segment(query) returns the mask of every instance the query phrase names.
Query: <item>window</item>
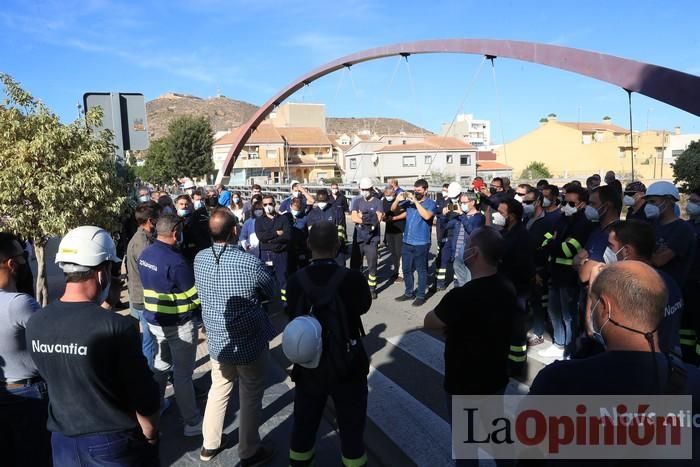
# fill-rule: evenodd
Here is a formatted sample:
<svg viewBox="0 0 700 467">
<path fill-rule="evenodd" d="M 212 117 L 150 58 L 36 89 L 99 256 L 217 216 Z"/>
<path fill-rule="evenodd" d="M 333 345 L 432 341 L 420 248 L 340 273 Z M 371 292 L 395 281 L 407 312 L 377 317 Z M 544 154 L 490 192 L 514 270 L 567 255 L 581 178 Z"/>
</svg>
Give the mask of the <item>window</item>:
<svg viewBox="0 0 700 467">
<path fill-rule="evenodd" d="M 626 158 L 625 157 L 625 152 L 626 152 L 624 148 L 619 148 L 619 157 L 622 159 Z"/>
<path fill-rule="evenodd" d="M 317 150 L 317 152 L 316 150 L 314 154 L 316 157 L 320 157 L 322 155 L 321 151 Z"/>
<path fill-rule="evenodd" d="M 388 140 L 387 142 L 389 146 L 390 145 L 392 144 L 392 140 Z"/>
<path fill-rule="evenodd" d="M 248 155 L 248 159 L 259 159 L 259 154 L 256 152 L 249 152 Z"/>
<path fill-rule="evenodd" d="M 402 144 L 404 145 L 408 142 L 405 140 L 406 139 L 402 140 Z"/>
<path fill-rule="evenodd" d="M 676 157 L 680 156 L 683 152 L 686 152 L 683 150 L 672 150 L 672 157 L 676 158 Z"/>
<path fill-rule="evenodd" d="M 594 136 L 594 140 L 597 142 L 602 142 L 604 138 L 604 136 L 603 132 L 596 132 Z"/>
<path fill-rule="evenodd" d="M 590 144 L 592 140 L 592 134 L 583 134 L 582 137 L 582 144 Z"/>
<path fill-rule="evenodd" d="M 415 167 L 416 165 L 416 157 L 414 156 L 403 156 L 402 163 L 403 161 L 403 167 Z"/>
<path fill-rule="evenodd" d="M 271 159 L 272 158 L 276 158 L 278 153 L 277 154 L 277 150 L 267 150 L 266 153 L 266 157 Z"/>
<path fill-rule="evenodd" d="M 461 155 L 460 156 L 460 165 L 463 166 L 470 166 L 471 164 L 471 155 L 463 154 Z"/>
<path fill-rule="evenodd" d="M 354 158 L 350 158 L 349 161 L 349 168 L 352 169 L 357 169 L 357 159 Z"/>
<path fill-rule="evenodd" d="M 446 155 L 446 161 L 448 164 L 452 164 L 453 162 L 453 156 L 451 154 L 447 154 L 449 155 Z"/>
<path fill-rule="evenodd" d="M 327 178 L 327 173 L 325 172 L 318 172 L 316 176 L 316 179 L 319 180 L 325 180 L 323 179 Z"/>
<path fill-rule="evenodd" d="M 432 161 L 432 156 L 430 155 L 425 155 L 424 162 L 426 165 L 430 165 Z"/>
</svg>

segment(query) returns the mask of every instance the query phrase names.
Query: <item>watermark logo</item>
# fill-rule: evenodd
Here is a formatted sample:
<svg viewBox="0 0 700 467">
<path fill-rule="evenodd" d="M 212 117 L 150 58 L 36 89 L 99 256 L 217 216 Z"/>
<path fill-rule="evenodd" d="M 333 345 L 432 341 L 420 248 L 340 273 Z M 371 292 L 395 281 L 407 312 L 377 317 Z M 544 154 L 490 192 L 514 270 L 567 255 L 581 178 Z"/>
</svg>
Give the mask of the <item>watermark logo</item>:
<svg viewBox="0 0 700 467">
<path fill-rule="evenodd" d="M 692 414 L 692 396 L 649 396 L 635 395 L 613 396 L 452 396 L 452 437 L 453 457 L 457 459 L 478 459 L 480 450 L 497 459 L 692 459 L 692 431 L 700 428 L 700 414 Z"/>
</svg>

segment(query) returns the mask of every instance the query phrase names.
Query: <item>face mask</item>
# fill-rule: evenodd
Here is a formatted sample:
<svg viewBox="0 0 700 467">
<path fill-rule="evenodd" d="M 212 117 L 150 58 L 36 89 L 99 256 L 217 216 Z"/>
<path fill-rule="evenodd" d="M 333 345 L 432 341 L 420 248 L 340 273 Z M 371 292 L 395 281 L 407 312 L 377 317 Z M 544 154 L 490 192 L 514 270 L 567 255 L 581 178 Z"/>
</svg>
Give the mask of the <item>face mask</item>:
<svg viewBox="0 0 700 467">
<path fill-rule="evenodd" d="M 269 205 L 264 207 L 266 213 L 268 214 L 272 214 L 274 211 L 274 206 Z"/>
<path fill-rule="evenodd" d="M 524 216 L 528 216 L 528 217 L 533 215 L 535 211 L 535 207 L 534 204 L 524 204 L 523 206 L 523 210 Z"/>
<path fill-rule="evenodd" d="M 197 210 L 203 207 L 204 205 L 204 203 L 200 200 L 198 200 L 193 202 L 194 206 L 194 209 Z"/>
<path fill-rule="evenodd" d="M 624 195 L 623 200 L 624 207 L 625 206 L 632 206 L 635 204 L 635 200 L 632 196 L 626 195 Z"/>
<path fill-rule="evenodd" d="M 609 316 L 607 321 L 599 328 L 601 329 L 596 330 L 593 318 L 595 309 L 600 302 L 599 298 L 594 305 L 590 310 L 589 317 L 591 324 L 592 335 L 594 339 L 604 347 L 606 346 L 604 338 L 602 334 L 602 330 L 609 320 Z"/>
<path fill-rule="evenodd" d="M 613 264 L 619 261 L 618 257 L 617 255 L 624 249 L 624 245 L 616 252 L 613 251 L 610 247 L 606 247 L 603 258 L 606 265 L 607 264 Z"/>
<path fill-rule="evenodd" d="M 337 189 L 332 189 L 331 191 L 334 195 L 337 194 L 339 190 Z"/>
<path fill-rule="evenodd" d="M 514 197 L 514 199 L 520 203 L 522 203 L 523 199 L 523 196 L 516 194 Z"/>
<path fill-rule="evenodd" d="M 233 197 L 232 199 L 233 203 L 238 204 L 240 202 L 240 198 L 238 197 Z"/>
<path fill-rule="evenodd" d="M 110 290 L 111 284 L 111 276 L 110 278 L 108 274 L 104 274 L 108 277 L 106 285 L 106 287 L 103 283 L 98 280 L 99 283 L 102 290 L 99 295 L 97 299 L 97 303 L 100 305 L 108 298 Z"/>
<path fill-rule="evenodd" d="M 493 225 L 500 226 L 505 226 L 506 224 L 506 219 L 500 212 L 496 212 L 493 214 L 492 221 Z"/>
<path fill-rule="evenodd" d="M 393 195 L 391 196 L 385 196 L 385 199 L 390 202 L 392 202 L 393 201 L 395 197 Z"/>
<path fill-rule="evenodd" d="M 468 248 L 464 250 L 463 261 L 465 265 L 469 266 L 468 261 L 476 255 L 476 253 L 475 248 Z"/>
<path fill-rule="evenodd" d="M 465 203 L 462 203 L 460 206 L 462 211 L 464 212 L 468 212 L 470 210 L 469 208 L 469 204 Z"/>
<path fill-rule="evenodd" d="M 544 208 L 546 208 L 550 207 L 552 203 L 550 199 L 548 198 L 543 198 L 542 204 Z"/>
<path fill-rule="evenodd" d="M 298 210 L 293 210 L 293 209 L 290 211 L 293 217 L 297 217 L 300 213 L 300 211 Z"/>
<path fill-rule="evenodd" d="M 319 209 L 323 210 L 327 205 L 327 203 L 325 202 L 319 202 L 315 204 L 317 205 Z"/>
<path fill-rule="evenodd" d="M 579 211 L 575 207 L 569 206 L 567 203 L 562 209 L 562 211 L 567 217 L 575 214 Z"/>
<path fill-rule="evenodd" d="M 291 195 L 294 199 L 295 198 L 299 196 L 299 191 L 292 191 Z"/>
<path fill-rule="evenodd" d="M 658 206 L 647 203 L 644 208 L 644 210 L 646 217 L 650 219 L 654 219 L 658 218 L 661 212 L 660 208 Z"/>
<path fill-rule="evenodd" d="M 497 192 L 496 188 L 492 187 L 490 187 L 489 190 L 490 194 L 492 195 L 496 193 Z"/>
<path fill-rule="evenodd" d="M 368 190 L 362 190 L 361 192 L 363 197 L 367 199 L 369 199 L 371 195 L 371 192 Z"/>
<path fill-rule="evenodd" d="M 177 215 L 180 217 L 184 217 L 188 216 L 190 212 L 189 209 L 178 209 L 177 211 Z"/>
<path fill-rule="evenodd" d="M 138 197 L 139 202 L 144 203 L 150 201 L 150 197 L 151 196 L 145 195 Z"/>
<path fill-rule="evenodd" d="M 255 217 L 259 217 L 263 215 L 263 210 L 261 209 L 255 209 L 254 212 L 253 211 Z"/>
<path fill-rule="evenodd" d="M 423 199 L 424 195 L 425 194 L 419 193 L 415 193 L 414 196 L 416 200 L 421 201 L 419 200 Z"/>
<path fill-rule="evenodd" d="M 585 213 L 586 217 L 589 221 L 595 222 L 599 221 L 600 214 L 599 213 L 597 209 L 596 209 L 592 206 L 588 205 L 585 209 Z"/>
<path fill-rule="evenodd" d="M 688 202 L 686 207 L 686 211 L 689 217 L 696 217 L 700 215 L 700 204 L 692 202 Z"/>
</svg>

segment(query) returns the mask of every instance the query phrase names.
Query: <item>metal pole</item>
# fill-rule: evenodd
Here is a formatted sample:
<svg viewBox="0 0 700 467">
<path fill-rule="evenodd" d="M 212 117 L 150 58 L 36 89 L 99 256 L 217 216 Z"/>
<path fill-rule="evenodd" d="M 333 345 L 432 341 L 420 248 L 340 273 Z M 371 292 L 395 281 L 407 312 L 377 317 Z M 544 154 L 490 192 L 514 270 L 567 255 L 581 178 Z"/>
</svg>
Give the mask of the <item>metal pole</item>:
<svg viewBox="0 0 700 467">
<path fill-rule="evenodd" d="M 636 180 L 635 179 L 634 162 L 634 154 L 633 131 L 632 108 L 631 94 L 632 95 L 631 91 L 624 89 L 628 94 L 629 121 L 630 125 L 630 143 L 631 159 L 632 181 Z"/>
</svg>

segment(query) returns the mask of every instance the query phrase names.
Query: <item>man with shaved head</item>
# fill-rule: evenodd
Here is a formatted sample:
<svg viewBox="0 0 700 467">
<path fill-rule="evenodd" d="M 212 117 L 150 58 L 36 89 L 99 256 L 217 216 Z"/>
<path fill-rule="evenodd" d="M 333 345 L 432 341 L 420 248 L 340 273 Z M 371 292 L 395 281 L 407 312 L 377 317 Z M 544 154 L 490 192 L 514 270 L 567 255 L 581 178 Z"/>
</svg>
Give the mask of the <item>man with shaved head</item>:
<svg viewBox="0 0 700 467">
<path fill-rule="evenodd" d="M 219 208 L 212 211 L 209 221 L 209 228 L 213 242 L 212 247 L 198 252 L 194 264 L 195 282 L 202 307 L 202 316 L 207 332 L 209 353 L 211 357 L 211 375 L 212 383 L 209 393 L 202 426 L 203 444 L 200 454 L 200 460 L 208 461 L 226 448 L 231 440 L 223 431 L 224 420 L 229 399 L 235 379 L 239 380 L 240 405 L 239 454 L 243 465 L 261 465 L 273 455 L 272 448 L 261 443 L 259 432 L 266 372 L 268 367 L 269 342 L 275 335 L 271 322 L 262 305 L 274 296 L 274 281 L 264 264 L 256 257 L 246 253 L 236 246 L 238 239 L 238 222 L 236 217 L 228 208 Z"/>
<path fill-rule="evenodd" d="M 640 261 L 624 261 L 603 268 L 597 276 L 593 278 L 589 293 L 587 318 L 589 334 L 604 345 L 605 352 L 589 358 L 577 360 L 557 361 L 541 370 L 531 386 L 530 394 L 540 395 L 559 394 L 583 394 L 594 395 L 617 394 L 662 394 L 667 393 L 690 394 L 700 398 L 700 370 L 668 356 L 659 350 L 658 330 L 663 320 L 667 301 L 667 291 L 661 276 L 650 266 Z M 680 369 L 686 376 L 680 383 L 668 375 L 671 367 Z"/>
</svg>

